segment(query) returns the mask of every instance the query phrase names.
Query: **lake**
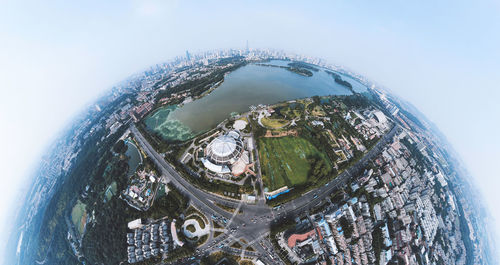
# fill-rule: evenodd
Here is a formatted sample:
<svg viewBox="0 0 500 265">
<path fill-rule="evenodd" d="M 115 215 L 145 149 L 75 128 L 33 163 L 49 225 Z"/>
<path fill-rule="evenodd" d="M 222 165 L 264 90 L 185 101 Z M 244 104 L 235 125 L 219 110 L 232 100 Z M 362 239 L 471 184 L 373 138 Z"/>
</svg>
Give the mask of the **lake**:
<svg viewBox="0 0 500 265">
<path fill-rule="evenodd" d="M 243 113 L 249 111 L 249 106 L 261 104 L 273 104 L 284 101 L 314 96 L 339 95 L 351 95 L 351 91 L 345 87 L 336 83 L 333 77 L 325 72 L 322 68 L 318 67 L 319 71 L 313 72 L 313 76 L 308 77 L 297 74 L 282 68 L 261 66 L 254 64 L 248 64 L 226 75 L 224 82 L 216 89 L 208 95 L 180 107 L 170 106 L 160 108 L 148 116 L 145 122 L 147 127 L 159 133 L 165 138 L 171 140 L 187 140 L 195 135 L 213 128 L 220 122 L 229 117 L 231 112 Z M 339 73 L 345 80 L 351 83 L 355 92 L 366 92 L 366 87 L 349 77 Z M 265 64 L 286 66 L 288 61 L 273 60 Z"/>
<path fill-rule="evenodd" d="M 125 154 L 129 159 L 128 162 L 129 167 L 128 171 L 127 176 L 130 177 L 135 174 L 136 170 L 140 163 L 142 163 L 142 157 L 139 151 L 135 145 L 130 141 L 126 139 L 127 150 Z"/>
</svg>

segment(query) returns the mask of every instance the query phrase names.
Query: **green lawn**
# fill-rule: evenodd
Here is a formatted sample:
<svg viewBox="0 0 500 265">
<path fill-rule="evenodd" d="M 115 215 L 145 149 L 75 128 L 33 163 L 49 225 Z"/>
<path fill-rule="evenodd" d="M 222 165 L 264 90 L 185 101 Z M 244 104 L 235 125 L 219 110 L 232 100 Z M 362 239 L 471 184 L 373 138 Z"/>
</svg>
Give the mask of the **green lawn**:
<svg viewBox="0 0 500 265">
<path fill-rule="evenodd" d="M 78 200 L 74 207 L 73 207 L 71 215 L 73 223 L 78 230 L 81 235 L 82 235 L 85 224 L 87 215 L 86 210 L 86 205 L 79 200 Z"/>
<path fill-rule="evenodd" d="M 116 181 L 113 181 L 111 185 L 108 186 L 105 192 L 106 200 L 107 201 L 111 200 L 112 196 L 116 194 L 117 192 L 117 185 Z"/>
<path fill-rule="evenodd" d="M 193 214 L 186 218 L 186 220 L 190 219 L 194 219 L 199 223 L 200 227 L 200 228 L 204 229 L 205 227 L 205 222 L 202 217 L 201 217 L 197 214 Z"/>
<path fill-rule="evenodd" d="M 322 158 L 329 167 L 331 167 L 329 162 L 325 154 L 321 152 L 308 141 L 305 138 L 288 136 L 277 138 L 258 138 L 258 144 L 259 156 L 263 178 L 266 187 L 271 191 L 279 188 L 285 186 L 291 187 L 298 184 L 302 184 L 307 182 L 310 165 L 307 158 L 311 156 L 318 155 Z"/>
<path fill-rule="evenodd" d="M 242 247 L 240 243 L 239 242 L 235 242 L 230 246 L 233 248 L 241 249 Z"/>
<path fill-rule="evenodd" d="M 272 129 L 278 129 L 283 127 L 289 123 L 287 120 L 281 119 L 277 119 L 264 117 L 264 118 L 261 119 L 262 124 L 266 127 Z"/>
<path fill-rule="evenodd" d="M 194 226 L 195 225 L 189 225 L 186 227 L 186 231 L 187 230 L 192 233 L 196 232 L 196 230 Z"/>
</svg>

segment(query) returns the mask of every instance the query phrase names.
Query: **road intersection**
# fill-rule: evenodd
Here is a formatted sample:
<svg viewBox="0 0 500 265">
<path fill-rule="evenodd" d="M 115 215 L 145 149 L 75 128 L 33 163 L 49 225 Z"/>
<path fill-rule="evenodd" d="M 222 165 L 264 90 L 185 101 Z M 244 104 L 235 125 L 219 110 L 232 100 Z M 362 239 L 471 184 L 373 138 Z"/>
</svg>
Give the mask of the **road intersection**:
<svg viewBox="0 0 500 265">
<path fill-rule="evenodd" d="M 211 234 L 207 242 L 197 249 L 196 255 L 201 255 L 219 250 L 239 256 L 241 255 L 251 258 L 258 258 L 267 264 L 283 264 L 276 254 L 268 237 L 272 222 L 278 222 L 284 219 L 293 218 L 309 210 L 328 198 L 330 194 L 361 174 L 369 161 L 373 159 L 394 136 L 399 127 L 395 126 L 391 131 L 382 137 L 373 148 L 368 151 L 364 156 L 351 167 L 343 172 L 323 186 L 304 194 L 300 197 L 282 204 L 278 207 L 273 209 L 266 205 L 264 200 L 260 200 L 255 204 L 247 204 L 241 201 L 230 199 L 208 192 L 199 189 L 182 177 L 149 143 L 133 124 L 130 128 L 140 146 L 157 165 L 162 175 L 162 182 L 166 183 L 171 182 L 184 194 L 190 198 L 192 204 L 206 215 L 225 224 L 224 233 L 215 238 Z M 231 243 L 239 240 L 248 242 L 240 249 L 230 247 Z M 216 204 L 228 206 L 236 210 L 232 213 L 222 209 Z M 245 248 L 250 246 L 256 251 L 245 251 Z"/>
</svg>

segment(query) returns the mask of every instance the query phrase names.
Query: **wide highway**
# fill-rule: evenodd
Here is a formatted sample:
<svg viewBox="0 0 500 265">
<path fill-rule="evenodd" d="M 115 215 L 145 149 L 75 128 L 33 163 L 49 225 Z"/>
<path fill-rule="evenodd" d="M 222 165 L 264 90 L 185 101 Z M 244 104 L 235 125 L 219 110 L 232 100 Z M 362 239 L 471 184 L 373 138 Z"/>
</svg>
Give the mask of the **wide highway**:
<svg viewBox="0 0 500 265">
<path fill-rule="evenodd" d="M 399 129 L 397 125 L 380 139 L 375 146 L 371 149 L 355 164 L 325 185 L 309 192 L 300 197 L 281 205 L 276 211 L 264 204 L 260 203 L 253 205 L 226 198 L 201 190 L 183 178 L 149 143 L 132 123 L 130 129 L 141 147 L 158 166 L 162 174 L 162 181 L 166 183 L 171 181 L 180 191 L 190 198 L 191 203 L 210 218 L 213 216 L 226 221 L 225 233 L 215 238 L 210 237 L 208 241 L 198 249 L 197 254 L 209 253 L 216 250 L 222 250 L 235 254 L 235 249 L 228 246 L 234 240 L 243 238 L 248 242 L 247 246 L 252 246 L 256 253 L 248 253 L 247 257 L 256 255 L 267 264 L 282 264 L 278 257 L 272 250 L 272 246 L 268 238 L 271 223 L 286 217 L 292 218 L 305 212 L 316 206 L 330 196 L 331 193 L 340 188 L 362 173 L 369 161 L 378 155 Z M 228 212 L 215 205 L 214 202 L 229 206 L 234 209 L 239 208 L 242 212 L 241 214 Z"/>
</svg>

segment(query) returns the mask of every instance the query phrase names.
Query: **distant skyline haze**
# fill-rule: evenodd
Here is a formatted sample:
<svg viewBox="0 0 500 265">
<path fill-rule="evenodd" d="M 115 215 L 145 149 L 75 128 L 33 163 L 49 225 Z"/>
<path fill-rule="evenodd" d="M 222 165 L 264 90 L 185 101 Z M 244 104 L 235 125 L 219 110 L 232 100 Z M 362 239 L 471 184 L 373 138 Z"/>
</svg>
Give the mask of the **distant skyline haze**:
<svg viewBox="0 0 500 265">
<path fill-rule="evenodd" d="M 20 199 L 25 193 L 42 156 L 52 142 L 72 120 L 97 98 L 117 83 L 156 64 L 164 62 L 177 56 L 185 56 L 187 51 L 192 55 L 205 50 L 232 48 L 270 48 L 318 57 L 361 74 L 398 95 L 415 106 L 440 129 L 460 155 L 486 202 L 496 231 L 500 231 L 500 208 L 498 204 L 500 145 L 498 134 L 500 127 L 500 73 L 500 2 L 491 0 L 467 1 L 376 1 L 321 1 L 313 2 L 291 1 L 161 1 L 151 0 L 70 2 L 66 1 L 20 1 L 2 0 L 0 11 L 0 115 L 3 150 L 0 154 L 1 180 L 9 186 L 0 193 L 0 223 L 5 237 L 9 227 L 5 226 L 13 217 L 13 211 L 22 203 Z"/>
</svg>

